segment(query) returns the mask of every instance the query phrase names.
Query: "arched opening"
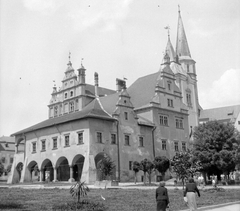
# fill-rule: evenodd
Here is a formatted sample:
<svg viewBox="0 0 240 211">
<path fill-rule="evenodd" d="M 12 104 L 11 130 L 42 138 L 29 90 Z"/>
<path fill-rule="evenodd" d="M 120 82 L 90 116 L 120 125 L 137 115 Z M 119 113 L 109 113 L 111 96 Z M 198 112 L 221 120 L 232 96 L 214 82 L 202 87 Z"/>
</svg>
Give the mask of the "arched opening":
<svg viewBox="0 0 240 211">
<path fill-rule="evenodd" d="M 85 159 L 85 157 L 81 155 L 76 155 L 73 160 L 72 164 L 73 168 L 73 177 L 75 181 L 80 181 L 81 179 L 83 167 Z"/>
<path fill-rule="evenodd" d="M 102 180 L 106 179 L 103 174 L 100 170 L 99 167 L 100 167 L 100 163 L 102 159 L 107 157 L 110 158 L 110 156 L 108 154 L 101 152 L 102 153 L 98 153 L 95 157 L 95 163 L 97 172 L 96 176 L 96 180 L 98 181 L 102 181 Z M 109 179 L 114 180 L 116 179 L 116 167 L 113 169 L 113 173 Z"/>
<path fill-rule="evenodd" d="M 31 181 L 35 182 L 38 181 L 39 181 L 39 170 L 38 165 L 36 161 L 32 161 L 28 164 L 28 168 L 27 169 L 29 170 L 31 177 Z"/>
<path fill-rule="evenodd" d="M 49 159 L 45 159 L 42 164 L 41 166 L 42 172 L 42 181 L 47 181 L 49 182 L 53 180 L 54 178 L 54 172 L 52 163 Z"/>
<path fill-rule="evenodd" d="M 20 182 L 23 168 L 23 163 L 21 162 L 17 164 L 16 168 L 18 175 L 18 182 Z"/>
<path fill-rule="evenodd" d="M 57 172 L 57 180 L 60 181 L 68 181 L 68 180 L 70 177 L 70 169 L 68 161 L 66 158 L 67 157 L 60 157 L 57 162 L 56 164 Z"/>
</svg>

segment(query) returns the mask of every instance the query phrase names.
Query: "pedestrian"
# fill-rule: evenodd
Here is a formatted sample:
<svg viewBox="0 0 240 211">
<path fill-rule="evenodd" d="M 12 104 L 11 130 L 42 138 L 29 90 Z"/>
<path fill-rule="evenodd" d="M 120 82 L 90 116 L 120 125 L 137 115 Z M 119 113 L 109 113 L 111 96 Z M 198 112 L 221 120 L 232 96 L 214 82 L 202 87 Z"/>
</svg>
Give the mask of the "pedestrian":
<svg viewBox="0 0 240 211">
<path fill-rule="evenodd" d="M 189 180 L 187 184 L 186 183 L 186 187 L 184 193 L 184 197 L 187 197 L 187 201 L 190 211 L 194 211 L 197 210 L 196 197 L 196 192 L 200 198 L 200 193 L 195 182 L 194 182 L 193 178 L 189 178 Z"/>
<path fill-rule="evenodd" d="M 165 182 L 163 181 L 161 181 L 158 188 L 156 190 L 156 195 L 157 207 L 157 211 L 166 211 L 166 209 L 169 205 L 169 201 L 168 192 L 167 188 L 165 188 Z"/>
</svg>

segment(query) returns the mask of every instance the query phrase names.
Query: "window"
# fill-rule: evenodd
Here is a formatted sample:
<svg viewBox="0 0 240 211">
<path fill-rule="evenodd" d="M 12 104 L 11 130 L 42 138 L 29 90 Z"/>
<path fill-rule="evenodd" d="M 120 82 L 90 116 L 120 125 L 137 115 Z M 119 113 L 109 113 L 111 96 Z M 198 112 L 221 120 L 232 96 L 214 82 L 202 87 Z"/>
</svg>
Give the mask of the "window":
<svg viewBox="0 0 240 211">
<path fill-rule="evenodd" d="M 69 146 L 69 135 L 65 135 L 65 146 Z"/>
<path fill-rule="evenodd" d="M 116 144 L 116 134 L 111 134 L 111 144 Z"/>
<path fill-rule="evenodd" d="M 35 153 L 36 151 L 36 142 L 33 142 L 32 145 L 32 152 Z"/>
<path fill-rule="evenodd" d="M 69 106 L 70 108 L 69 107 L 70 112 L 73 112 L 74 110 L 74 102 L 70 102 Z"/>
<path fill-rule="evenodd" d="M 102 143 L 102 133 L 101 132 L 97 132 L 97 143 Z"/>
<path fill-rule="evenodd" d="M 2 163 L 5 163 L 6 162 L 6 158 L 4 157 L 2 157 L 1 161 L 2 159 Z"/>
<path fill-rule="evenodd" d="M 58 114 L 58 106 L 55 106 L 54 109 L 54 116 L 56 117 Z"/>
<path fill-rule="evenodd" d="M 46 140 L 42 140 L 42 151 L 45 151 L 46 149 Z"/>
<path fill-rule="evenodd" d="M 63 114 L 62 113 L 62 105 L 61 103 L 59 110 L 59 115 Z"/>
<path fill-rule="evenodd" d="M 132 170 L 133 168 L 133 162 L 131 161 L 129 161 L 129 170 Z"/>
<path fill-rule="evenodd" d="M 65 100 L 67 97 L 67 93 L 65 93 Z"/>
<path fill-rule="evenodd" d="M 167 150 L 166 140 L 162 140 L 162 150 Z"/>
<path fill-rule="evenodd" d="M 57 149 L 57 138 L 53 138 L 53 149 Z"/>
<path fill-rule="evenodd" d="M 130 139 L 129 135 L 125 135 L 125 145 L 129 146 L 130 144 Z"/>
<path fill-rule="evenodd" d="M 73 91 L 70 92 L 70 97 L 73 97 Z"/>
<path fill-rule="evenodd" d="M 189 64 L 187 64 L 187 72 L 189 72 Z"/>
<path fill-rule="evenodd" d="M 128 120 L 128 113 L 126 112 L 124 112 L 124 116 L 125 120 Z"/>
<path fill-rule="evenodd" d="M 10 162 L 12 165 L 13 161 L 13 157 L 10 157 Z"/>
<path fill-rule="evenodd" d="M 192 106 L 191 99 L 191 94 L 189 93 L 186 94 L 187 104 L 188 106 Z"/>
<path fill-rule="evenodd" d="M 65 87 L 67 87 L 67 83 L 65 83 Z"/>
<path fill-rule="evenodd" d="M 78 110 L 78 99 L 76 99 L 75 104 L 76 105 L 75 110 Z"/>
<path fill-rule="evenodd" d="M 179 151 L 178 146 L 178 142 L 174 142 L 174 145 L 175 151 Z"/>
<path fill-rule="evenodd" d="M 240 125 L 240 121 L 238 121 L 238 125 Z"/>
<path fill-rule="evenodd" d="M 68 111 L 68 104 L 66 102 L 64 105 L 64 113 L 67 113 Z"/>
<path fill-rule="evenodd" d="M 171 84 L 172 83 L 168 82 L 168 90 L 171 90 Z"/>
<path fill-rule="evenodd" d="M 160 125 L 167 126 L 168 126 L 168 117 L 164 115 L 160 115 Z"/>
<path fill-rule="evenodd" d="M 168 99 L 168 107 L 173 107 L 173 100 L 172 99 Z"/>
<path fill-rule="evenodd" d="M 78 135 L 78 144 L 83 144 L 83 132 L 79 132 Z"/>
<path fill-rule="evenodd" d="M 139 137 L 139 147 L 143 147 L 143 137 Z"/>
<path fill-rule="evenodd" d="M 186 143 L 184 141 L 182 144 L 182 150 L 185 151 L 186 151 Z"/>
<path fill-rule="evenodd" d="M 175 119 L 176 123 L 176 128 L 181 129 L 183 129 L 183 120 L 179 118 L 177 118 Z"/>
</svg>

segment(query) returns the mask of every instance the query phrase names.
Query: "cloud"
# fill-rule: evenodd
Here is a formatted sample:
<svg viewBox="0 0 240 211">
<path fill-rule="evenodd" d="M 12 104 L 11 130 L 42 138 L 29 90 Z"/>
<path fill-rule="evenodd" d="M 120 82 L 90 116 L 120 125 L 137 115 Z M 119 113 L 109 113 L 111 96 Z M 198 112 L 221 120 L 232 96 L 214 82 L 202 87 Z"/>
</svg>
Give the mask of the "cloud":
<svg viewBox="0 0 240 211">
<path fill-rule="evenodd" d="M 224 72 L 224 73 L 218 80 L 214 81 L 210 89 L 210 90 L 203 92 L 199 93 L 199 95 L 202 107 L 205 108 L 221 107 L 223 106 L 240 104 L 240 97 L 239 93 L 240 87 L 240 69 L 231 69 Z"/>
<path fill-rule="evenodd" d="M 111 30 L 115 29 L 118 24 L 127 17 L 127 16 L 129 12 L 129 7 L 133 0 L 125 0 L 121 1 L 117 0 L 102 0 L 100 1 L 99 0 L 91 2 L 91 4 L 86 4 L 86 2 L 79 4 L 77 8 L 74 8 L 74 10 L 69 12 L 69 16 L 70 18 L 74 23 L 75 28 L 79 30 L 83 30 L 88 28 L 95 27 L 99 28 L 103 30 Z"/>
<path fill-rule="evenodd" d="M 23 0 L 23 3 L 26 8 L 32 11 L 36 11 L 40 12 L 49 13 L 55 12 L 61 5 L 62 7 L 62 0 L 30 0 Z"/>
</svg>

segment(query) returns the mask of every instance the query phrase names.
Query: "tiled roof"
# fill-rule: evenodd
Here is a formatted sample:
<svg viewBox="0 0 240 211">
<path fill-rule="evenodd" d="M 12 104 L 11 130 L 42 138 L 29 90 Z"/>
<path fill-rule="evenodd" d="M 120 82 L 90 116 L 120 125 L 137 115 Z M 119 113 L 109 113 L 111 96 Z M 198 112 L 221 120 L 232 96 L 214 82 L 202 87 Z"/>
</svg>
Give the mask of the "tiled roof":
<svg viewBox="0 0 240 211">
<path fill-rule="evenodd" d="M 114 90 L 109 89 L 101 87 L 98 86 L 98 95 L 101 96 L 110 95 L 116 93 L 116 91 Z M 86 84 L 86 91 L 89 95 L 90 92 L 92 95 L 95 95 L 95 86 L 90 84 Z"/>
<path fill-rule="evenodd" d="M 137 79 L 127 90 L 129 94 L 131 97 L 131 99 L 130 99 L 135 109 L 136 108 L 141 107 L 149 103 L 152 99 L 155 94 L 155 87 L 157 83 L 157 81 L 158 77 L 160 73 L 158 70 L 158 72 L 142 77 Z"/>
<path fill-rule="evenodd" d="M 207 109 L 201 111 L 199 119 L 200 121 L 215 120 L 222 120 L 229 121 L 235 119 L 239 115 L 240 109 L 240 105 L 237 105 L 233 106 L 229 106 L 217 108 Z"/>
<path fill-rule="evenodd" d="M 0 151 L 14 151 L 15 149 L 15 138 L 13 137 L 3 136 L 1 137 L 0 138 Z"/>
<path fill-rule="evenodd" d="M 95 99 L 87 105 L 83 110 L 64 115 L 59 117 L 48 119 L 35 125 L 20 131 L 13 134 L 12 135 L 12 136 L 16 136 L 14 135 L 25 133 L 39 129 L 49 127 L 67 122 L 85 118 L 93 117 L 94 118 L 101 118 L 111 120 L 115 120 L 105 112 L 102 108 L 98 100 L 99 99 Z"/>
</svg>

